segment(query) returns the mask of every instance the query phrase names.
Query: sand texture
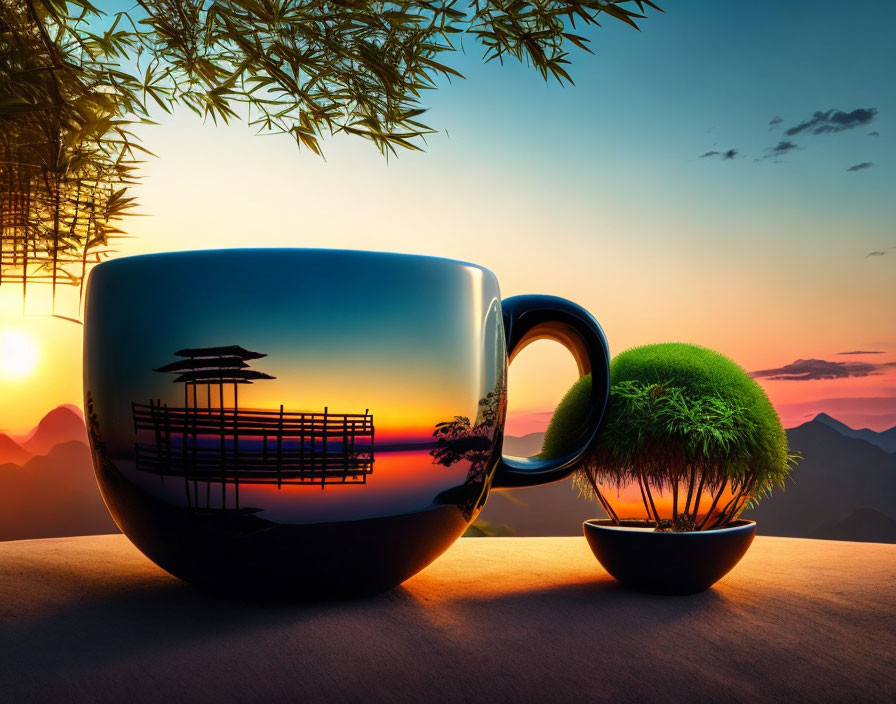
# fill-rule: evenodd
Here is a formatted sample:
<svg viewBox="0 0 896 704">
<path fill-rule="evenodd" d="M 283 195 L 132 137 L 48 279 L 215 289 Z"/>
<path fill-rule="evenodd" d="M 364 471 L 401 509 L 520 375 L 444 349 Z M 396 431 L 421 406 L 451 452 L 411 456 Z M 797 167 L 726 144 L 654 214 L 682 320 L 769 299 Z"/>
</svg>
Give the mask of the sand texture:
<svg viewBox="0 0 896 704">
<path fill-rule="evenodd" d="M 896 700 L 896 545 L 758 537 L 740 565 L 710 591 L 693 597 L 657 597 L 623 590 L 598 566 L 583 538 L 470 538 L 460 540 L 437 562 L 393 592 L 362 601 L 312 604 L 255 604 L 216 598 L 171 577 L 144 558 L 122 535 L 0 543 L 0 697 L 4 702 L 35 701 L 214 702 L 270 701 L 697 702 L 891 702 Z"/>
</svg>

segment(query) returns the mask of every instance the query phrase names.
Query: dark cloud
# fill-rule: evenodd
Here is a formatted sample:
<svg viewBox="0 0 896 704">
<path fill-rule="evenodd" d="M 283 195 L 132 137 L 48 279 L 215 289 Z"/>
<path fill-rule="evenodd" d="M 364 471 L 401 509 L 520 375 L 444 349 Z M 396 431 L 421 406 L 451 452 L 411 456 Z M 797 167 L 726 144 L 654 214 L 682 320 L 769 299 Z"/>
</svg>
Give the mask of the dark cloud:
<svg viewBox="0 0 896 704">
<path fill-rule="evenodd" d="M 785 130 L 785 135 L 792 136 L 804 132 L 815 134 L 838 132 L 866 125 L 873 121 L 878 112 L 876 108 L 869 108 L 865 109 L 857 109 L 847 113 L 838 110 L 816 111 L 811 118 Z"/>
<path fill-rule="evenodd" d="M 846 170 L 850 172 L 858 171 L 866 169 L 875 165 L 871 162 L 862 162 L 849 167 Z"/>
<path fill-rule="evenodd" d="M 790 141 L 783 140 L 773 147 L 769 148 L 769 157 L 780 156 L 786 154 L 793 150 L 798 148 L 797 145 Z"/>
<path fill-rule="evenodd" d="M 885 354 L 885 351 L 877 351 L 857 350 L 852 351 L 836 353 L 839 355 L 858 355 L 881 354 Z"/>
<path fill-rule="evenodd" d="M 724 152 L 713 150 L 701 154 L 699 158 L 709 158 L 718 156 L 722 160 L 730 160 L 734 159 L 740 150 L 732 148 Z"/>
<path fill-rule="evenodd" d="M 873 131 L 868 134 L 868 136 L 877 137 L 881 136 L 879 135 L 881 134 L 877 131 Z"/>
<path fill-rule="evenodd" d="M 783 119 L 779 116 L 774 116 L 769 122 L 769 129 L 772 130 L 778 127 L 783 123 Z"/>
<path fill-rule="evenodd" d="M 802 381 L 870 376 L 883 374 L 883 367 L 896 366 L 896 362 L 877 364 L 866 362 L 839 362 L 815 359 L 799 359 L 791 363 L 778 368 L 754 371 L 749 374 L 754 378 L 764 378 L 772 380 Z"/>
<path fill-rule="evenodd" d="M 869 253 L 868 253 L 865 258 L 874 257 L 885 256 L 887 252 L 881 251 L 873 251 Z"/>
</svg>

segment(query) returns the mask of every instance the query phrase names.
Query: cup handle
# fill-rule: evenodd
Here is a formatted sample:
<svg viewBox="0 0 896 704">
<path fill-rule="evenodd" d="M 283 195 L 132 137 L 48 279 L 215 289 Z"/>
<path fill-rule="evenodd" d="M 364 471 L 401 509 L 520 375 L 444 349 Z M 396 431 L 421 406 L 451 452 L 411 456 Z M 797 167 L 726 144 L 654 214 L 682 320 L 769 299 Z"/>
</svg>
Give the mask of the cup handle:
<svg viewBox="0 0 896 704">
<path fill-rule="evenodd" d="M 539 295 L 523 295 L 504 299 L 502 305 L 509 363 L 529 343 L 542 339 L 554 340 L 567 347 L 577 362 L 580 377 L 591 373 L 592 383 L 591 398 L 586 412 L 569 442 L 575 443 L 575 449 L 562 457 L 546 459 L 501 457 L 491 486 L 498 489 L 539 485 L 561 479 L 572 473 L 596 434 L 604 414 L 609 394 L 609 350 L 605 336 L 597 320 L 581 306 L 562 298 Z"/>
</svg>

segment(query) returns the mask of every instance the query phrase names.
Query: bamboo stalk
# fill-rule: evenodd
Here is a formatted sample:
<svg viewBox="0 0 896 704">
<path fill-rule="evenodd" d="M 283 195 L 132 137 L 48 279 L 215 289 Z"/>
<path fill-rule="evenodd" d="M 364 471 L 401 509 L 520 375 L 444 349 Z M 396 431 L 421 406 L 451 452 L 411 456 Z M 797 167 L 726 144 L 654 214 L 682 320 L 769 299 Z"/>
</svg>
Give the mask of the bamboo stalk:
<svg viewBox="0 0 896 704">
<path fill-rule="evenodd" d="M 695 501 L 694 505 L 692 518 L 695 524 L 697 523 L 698 517 L 699 506 L 701 499 L 706 476 L 704 472 L 701 472 L 701 476 L 699 484 L 696 491 Z"/>
<path fill-rule="evenodd" d="M 646 516 L 646 520 L 652 520 L 651 515 L 651 510 L 648 504 L 647 496 L 642 482 L 639 477 L 638 483 L 643 503 L 645 508 Z"/>
<path fill-rule="evenodd" d="M 673 525 L 677 525 L 678 519 L 678 485 L 677 476 L 672 477 L 673 512 L 672 517 Z"/>
<path fill-rule="evenodd" d="M 590 476 L 587 476 L 595 495 L 598 499 L 608 516 L 614 523 L 618 525 L 620 521 L 617 515 L 608 501 L 607 501 L 598 487 L 596 481 Z"/>
<path fill-rule="evenodd" d="M 732 481 L 731 485 L 732 491 L 732 496 L 721 510 L 717 519 L 712 523 L 710 527 L 716 527 L 720 525 L 723 525 L 728 522 L 728 512 L 740 497 L 744 487 L 745 487 L 745 482 L 739 491 L 735 491 L 735 486 Z"/>
<path fill-rule="evenodd" d="M 688 514 L 690 513 L 690 507 L 693 496 L 694 486 L 696 479 L 696 469 L 692 463 L 690 470 L 690 474 L 687 497 L 683 513 Z"/>
<path fill-rule="evenodd" d="M 657 524 L 658 526 L 661 520 L 651 493 L 649 485 L 644 478 L 643 473 L 642 473 L 639 481 L 641 481 L 644 489 L 645 490 Z"/>
<path fill-rule="evenodd" d="M 698 525 L 698 530 L 703 530 L 705 525 L 709 520 L 712 515 L 713 510 L 717 504 L 725 488 L 726 484 L 727 483 L 723 482 L 715 496 L 711 505 L 707 512 L 707 513 L 702 522 Z"/>
</svg>

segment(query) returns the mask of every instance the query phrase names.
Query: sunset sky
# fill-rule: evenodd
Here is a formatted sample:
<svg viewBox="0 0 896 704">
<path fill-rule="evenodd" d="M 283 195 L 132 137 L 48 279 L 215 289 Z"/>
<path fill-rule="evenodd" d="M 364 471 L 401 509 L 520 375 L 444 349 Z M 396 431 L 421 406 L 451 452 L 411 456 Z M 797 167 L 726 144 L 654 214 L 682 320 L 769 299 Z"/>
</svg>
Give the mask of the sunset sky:
<svg viewBox="0 0 896 704">
<path fill-rule="evenodd" d="M 663 4 L 666 14 L 651 13 L 638 33 L 612 21 L 593 33 L 596 55 L 572 54 L 574 86 L 546 85 L 535 72 L 511 63 L 482 65 L 472 42 L 454 66 L 467 76 L 425 96 L 428 124 L 438 128 L 423 153 L 403 153 L 387 162 L 367 142 L 342 137 L 324 142 L 326 161 L 299 150 L 285 137 L 255 137 L 246 125 L 206 126 L 188 113 L 165 117 L 141 134 L 158 158 L 146 161 L 138 194 L 144 215 L 124 223 L 133 239 L 121 241 L 120 254 L 218 247 L 283 246 L 363 249 L 429 254 L 476 262 L 497 273 L 503 296 L 538 292 L 568 297 L 591 310 L 603 326 L 614 354 L 634 345 L 676 339 L 716 348 L 758 375 L 789 428 L 823 410 L 853 425 L 882 429 L 896 424 L 896 178 L 896 99 L 891 72 L 896 60 L 890 29 L 896 20 L 896 4 L 879 3 L 790 2 L 763 5 L 702 1 Z M 34 286 L 23 316 L 19 288 L 0 286 L 0 350 L 15 350 L 0 360 L 0 429 L 21 433 L 57 404 L 81 401 L 81 326 L 47 316 L 48 298 Z M 520 356 L 509 373 L 510 434 L 542 429 L 554 404 L 576 377 L 573 359 L 553 343 L 539 342 Z M 25 374 L 10 361 L 25 339 L 33 344 L 37 363 Z M 57 312 L 77 316 L 77 297 L 62 297 Z"/>
</svg>

